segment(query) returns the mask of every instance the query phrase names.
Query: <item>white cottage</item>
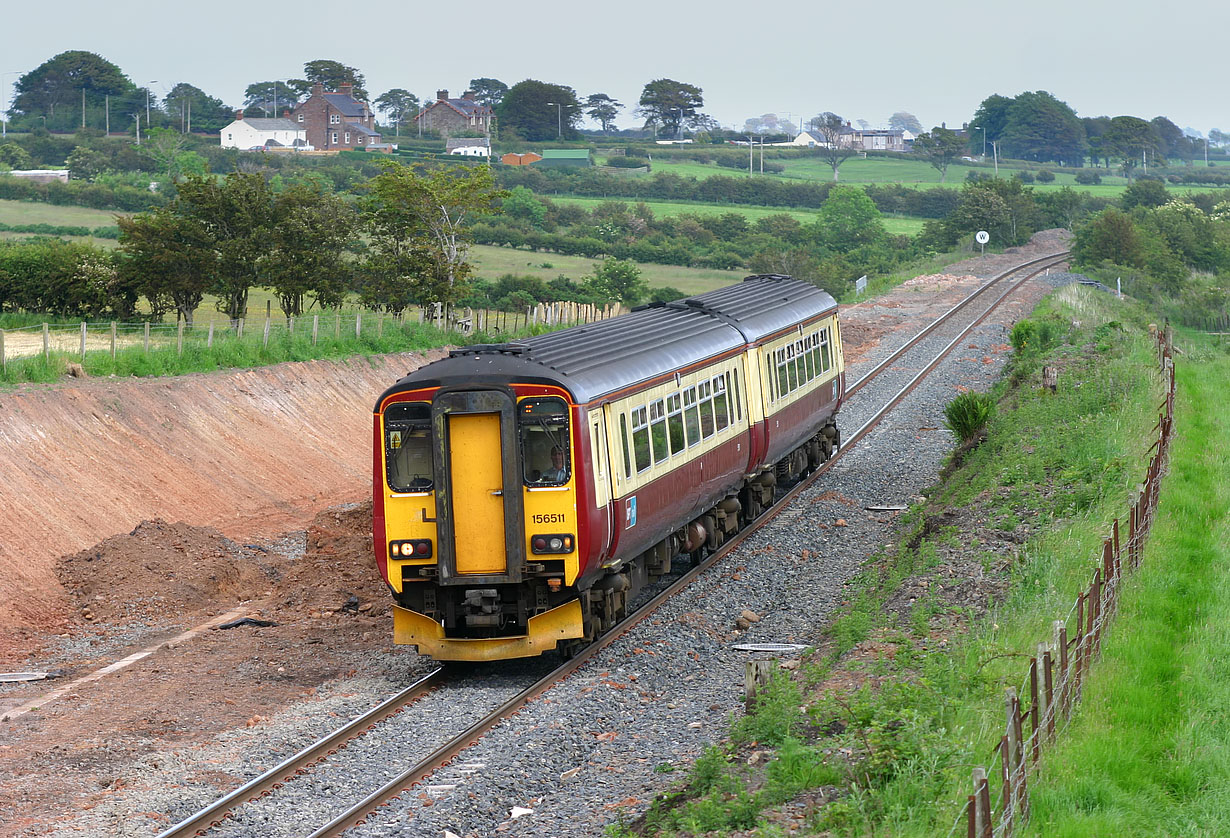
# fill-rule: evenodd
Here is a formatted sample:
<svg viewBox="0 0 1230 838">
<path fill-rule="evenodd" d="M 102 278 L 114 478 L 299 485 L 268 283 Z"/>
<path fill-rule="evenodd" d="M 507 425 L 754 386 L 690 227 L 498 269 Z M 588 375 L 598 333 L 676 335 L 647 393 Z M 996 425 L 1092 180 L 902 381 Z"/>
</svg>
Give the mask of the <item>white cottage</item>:
<svg viewBox="0 0 1230 838">
<path fill-rule="evenodd" d="M 273 147 L 299 148 L 308 151 L 305 129 L 288 118 L 244 118 L 241 110 L 237 119 L 223 128 L 220 133 L 222 148 L 255 149 Z"/>
</svg>

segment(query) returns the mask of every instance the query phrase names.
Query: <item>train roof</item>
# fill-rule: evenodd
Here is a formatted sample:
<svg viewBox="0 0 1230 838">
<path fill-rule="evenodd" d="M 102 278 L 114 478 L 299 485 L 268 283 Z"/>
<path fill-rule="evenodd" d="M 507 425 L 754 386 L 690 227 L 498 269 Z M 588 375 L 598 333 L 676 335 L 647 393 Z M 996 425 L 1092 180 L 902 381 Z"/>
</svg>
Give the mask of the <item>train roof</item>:
<svg viewBox="0 0 1230 838">
<path fill-rule="evenodd" d="M 422 387 L 493 379 L 556 384 L 570 391 L 576 403 L 585 403 L 659 376 L 744 347 L 837 308 L 833 297 L 815 286 L 781 275 L 759 275 L 746 278 L 743 282 L 681 300 L 638 308 L 623 316 L 503 344 L 476 345 L 452 351 L 449 356 L 410 373 L 382 396 Z"/>
</svg>

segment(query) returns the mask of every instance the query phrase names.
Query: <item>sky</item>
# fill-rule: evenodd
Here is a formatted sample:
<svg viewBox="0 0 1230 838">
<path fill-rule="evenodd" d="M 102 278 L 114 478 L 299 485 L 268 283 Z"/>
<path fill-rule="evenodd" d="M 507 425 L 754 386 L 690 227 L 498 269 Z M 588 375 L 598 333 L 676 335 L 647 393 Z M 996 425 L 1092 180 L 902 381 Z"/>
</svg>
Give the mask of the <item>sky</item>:
<svg viewBox="0 0 1230 838">
<path fill-rule="evenodd" d="M 591 93 L 606 93 L 625 105 L 616 126 L 633 128 L 641 122 L 632 114 L 645 83 L 664 77 L 702 87 L 705 111 L 725 127 L 741 129 L 745 119 L 771 113 L 796 124 L 826 110 L 882 128 L 896 111 L 912 112 L 925 127 L 963 125 L 987 96 L 1046 89 L 1082 116 L 1165 116 L 1182 128 L 1230 130 L 1230 100 L 1219 60 L 1230 25 L 1230 3 L 1223 0 L 1168 9 L 1101 0 L 1035 0 L 1029 3 L 892 0 L 702 4 L 629 0 L 608 3 L 473 1 L 466 3 L 276 3 L 218 0 L 208 3 L 60 0 L 54 6 L 6 0 L 0 19 L 0 96 L 8 102 L 16 78 L 64 50 L 92 51 L 115 63 L 131 80 L 161 96 L 183 80 L 236 107 L 250 83 L 300 77 L 307 61 L 328 58 L 359 69 L 373 98 L 394 87 L 431 99 L 440 88 L 457 97 L 473 78 L 492 77 L 511 85 L 526 79 L 571 86 L 582 100 Z"/>
</svg>

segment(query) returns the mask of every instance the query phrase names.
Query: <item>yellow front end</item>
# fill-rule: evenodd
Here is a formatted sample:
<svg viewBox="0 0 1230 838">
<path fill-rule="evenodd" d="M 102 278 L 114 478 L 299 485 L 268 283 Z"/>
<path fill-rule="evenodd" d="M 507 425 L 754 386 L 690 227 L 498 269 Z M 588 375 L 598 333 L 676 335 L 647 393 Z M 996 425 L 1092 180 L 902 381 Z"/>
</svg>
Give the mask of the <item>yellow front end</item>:
<svg viewBox="0 0 1230 838">
<path fill-rule="evenodd" d="M 530 618 L 528 622 L 528 633 L 522 636 L 489 638 L 446 638 L 444 628 L 439 622 L 413 611 L 394 605 L 394 640 L 396 644 L 416 645 L 419 653 L 443 661 L 491 661 L 511 658 L 532 657 L 554 650 L 558 641 L 582 638 L 584 631 L 580 601 L 575 600 Z"/>
</svg>

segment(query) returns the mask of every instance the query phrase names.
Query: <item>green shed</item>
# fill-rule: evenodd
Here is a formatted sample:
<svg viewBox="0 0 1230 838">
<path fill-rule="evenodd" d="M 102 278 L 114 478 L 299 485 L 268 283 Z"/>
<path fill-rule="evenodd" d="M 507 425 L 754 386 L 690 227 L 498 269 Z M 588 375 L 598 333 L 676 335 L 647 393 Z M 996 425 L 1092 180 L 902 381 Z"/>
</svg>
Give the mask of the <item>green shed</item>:
<svg viewBox="0 0 1230 838">
<path fill-rule="evenodd" d="M 542 160 L 531 164 L 540 167 L 556 168 L 575 167 L 587 167 L 592 165 L 589 149 L 581 148 L 565 148 L 561 149 L 544 149 L 542 153 Z"/>
</svg>

